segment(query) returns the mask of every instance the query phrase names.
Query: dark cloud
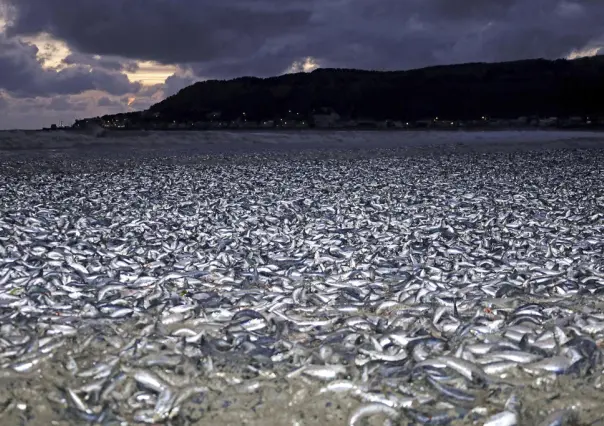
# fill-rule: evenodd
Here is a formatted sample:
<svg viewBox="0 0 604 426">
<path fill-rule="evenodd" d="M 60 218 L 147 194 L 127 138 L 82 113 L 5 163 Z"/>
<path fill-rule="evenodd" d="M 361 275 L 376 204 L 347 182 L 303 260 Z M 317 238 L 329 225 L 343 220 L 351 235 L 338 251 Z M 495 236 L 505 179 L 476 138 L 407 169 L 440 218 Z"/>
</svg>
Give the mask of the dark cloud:
<svg viewBox="0 0 604 426">
<path fill-rule="evenodd" d="M 124 106 L 121 102 L 113 100 L 107 97 L 101 97 L 97 102 L 97 106 L 102 107 L 118 107 L 122 108 Z"/>
<path fill-rule="evenodd" d="M 88 107 L 88 103 L 84 101 L 80 100 L 73 100 L 68 97 L 53 97 L 46 107 L 56 111 L 83 111 Z"/>
<path fill-rule="evenodd" d="M 140 84 L 130 82 L 125 74 L 98 68 L 92 68 L 80 65 L 63 69 L 59 71 L 43 68 L 41 63 L 36 57 L 38 50 L 36 46 L 14 39 L 9 39 L 0 33 L 0 88 L 16 97 L 50 96 L 55 95 L 80 93 L 90 90 L 100 90 L 117 95 L 139 90 Z"/>
<path fill-rule="evenodd" d="M 67 65 L 86 65 L 95 68 L 99 68 L 112 71 L 129 72 L 135 73 L 139 67 L 135 60 L 127 60 L 117 57 L 101 57 L 97 55 L 89 55 L 75 52 L 68 55 L 62 62 Z"/>
<path fill-rule="evenodd" d="M 162 84 L 163 96 L 166 97 L 171 96 L 177 93 L 182 89 L 194 83 L 198 80 L 194 76 L 188 75 L 181 75 L 177 73 L 168 77 L 163 85 Z"/>
<path fill-rule="evenodd" d="M 142 102 L 150 106 L 149 102 L 154 103 L 177 93 L 182 89 L 200 80 L 193 73 L 193 67 L 187 67 L 186 71 L 179 69 L 173 74 L 166 78 L 165 82 L 161 84 L 149 85 L 143 86 L 136 94 L 137 101 L 134 105 L 140 104 Z M 124 98 L 124 102 L 127 102 L 128 98 Z"/>
<path fill-rule="evenodd" d="M 235 55 L 241 56 L 259 48 L 267 37 L 279 37 L 306 27 L 312 12 L 290 0 L 282 0 L 277 7 L 271 2 L 242 0 L 238 1 L 146 0 L 114 0 L 107 2 L 92 0 L 6 0 L 13 10 L 12 22 L 8 27 L 8 35 L 30 35 L 45 31 L 66 41 L 77 50 L 86 53 L 105 55 L 116 55 L 144 60 L 154 60 L 164 63 L 173 63 L 206 60 L 212 60 L 217 57 Z"/>
<path fill-rule="evenodd" d="M 29 98 L 27 99 L 23 99 L 20 103 L 18 99 L 11 99 L 11 111 L 28 114 L 36 113 L 35 114 L 41 113 L 39 112 L 49 111 L 48 107 L 48 103 L 45 99 L 35 98 Z"/>
<path fill-rule="evenodd" d="M 66 42 L 74 49 L 85 54 L 185 64 L 200 77 L 225 78 L 241 75 L 273 75 L 283 72 L 294 62 L 308 56 L 316 57 L 322 66 L 352 67 L 378 69 L 402 69 L 436 64 L 472 61 L 493 61 L 543 57 L 549 58 L 560 57 L 597 41 L 603 34 L 604 2 L 592 0 L 270 0 L 112 0 L 106 3 L 95 0 L 5 0 L 13 12 L 7 31 L 8 35 L 30 35 L 45 31 Z M 113 68 L 108 63 L 104 69 L 121 69 L 118 62 Z M 91 62 L 78 57 L 73 61 Z"/>
</svg>

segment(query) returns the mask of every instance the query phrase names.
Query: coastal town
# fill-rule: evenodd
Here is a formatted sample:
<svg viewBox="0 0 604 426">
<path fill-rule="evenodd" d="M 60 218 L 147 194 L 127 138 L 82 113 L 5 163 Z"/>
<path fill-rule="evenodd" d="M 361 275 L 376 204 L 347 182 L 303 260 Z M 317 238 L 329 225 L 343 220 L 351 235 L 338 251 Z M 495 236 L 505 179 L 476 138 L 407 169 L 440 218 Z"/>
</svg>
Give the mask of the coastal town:
<svg viewBox="0 0 604 426">
<path fill-rule="evenodd" d="M 70 128 L 81 129 L 93 126 L 116 130 L 188 130 L 283 129 L 387 129 L 391 130 L 418 129 L 454 129 L 491 128 L 495 129 L 510 128 L 592 128 L 604 126 L 604 117 L 575 116 L 562 118 L 553 117 L 524 116 L 513 119 L 498 118 L 483 116 L 473 120 L 459 120 L 436 117 L 413 121 L 393 120 L 378 120 L 371 118 L 354 118 L 344 117 L 327 107 L 311 114 L 290 111 L 277 117 L 263 120 L 248 120 L 244 111 L 240 117 L 234 120 L 223 119 L 220 111 L 214 111 L 206 114 L 205 120 L 193 121 L 164 120 L 160 113 L 145 111 L 138 113 L 128 113 L 77 120 Z M 51 129 L 65 128 L 55 126 Z"/>
</svg>

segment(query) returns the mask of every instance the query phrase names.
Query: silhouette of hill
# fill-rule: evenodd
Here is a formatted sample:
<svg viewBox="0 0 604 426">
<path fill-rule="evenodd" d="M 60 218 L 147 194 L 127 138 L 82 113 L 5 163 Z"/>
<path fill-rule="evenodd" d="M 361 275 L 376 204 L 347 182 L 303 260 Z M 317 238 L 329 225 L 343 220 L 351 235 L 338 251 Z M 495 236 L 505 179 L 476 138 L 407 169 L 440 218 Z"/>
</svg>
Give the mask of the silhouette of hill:
<svg viewBox="0 0 604 426">
<path fill-rule="evenodd" d="M 431 67 L 405 71 L 369 71 L 350 69 L 318 69 L 310 73 L 297 73 L 268 78 L 242 77 L 226 81 L 213 80 L 196 83 L 154 105 L 144 114 L 126 114 L 130 120 L 191 122 L 204 121 L 215 118 L 225 121 L 244 119 L 251 122 L 286 117 L 312 121 L 313 113 L 336 111 L 343 118 L 351 119 L 396 120 L 409 121 L 441 117 L 448 120 L 474 120 L 484 116 L 512 119 L 521 116 L 558 117 L 604 115 L 604 57 L 598 56 L 571 60 L 546 60 L 542 59 L 497 63 L 473 63 Z"/>
</svg>

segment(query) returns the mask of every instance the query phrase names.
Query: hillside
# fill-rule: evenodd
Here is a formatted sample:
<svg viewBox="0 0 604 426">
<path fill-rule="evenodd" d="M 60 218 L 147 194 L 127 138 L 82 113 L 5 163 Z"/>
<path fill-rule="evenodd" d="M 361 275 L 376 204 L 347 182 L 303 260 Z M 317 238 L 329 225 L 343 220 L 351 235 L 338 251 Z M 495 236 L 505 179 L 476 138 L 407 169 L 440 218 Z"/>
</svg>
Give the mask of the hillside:
<svg viewBox="0 0 604 426">
<path fill-rule="evenodd" d="M 287 119 L 312 120 L 313 114 L 333 110 L 346 119 L 400 120 L 404 121 L 440 118 L 451 120 L 473 120 L 485 116 L 510 119 L 522 116 L 556 117 L 604 115 L 604 57 L 549 61 L 541 59 L 499 63 L 474 63 L 432 67 L 414 70 L 386 72 L 345 69 L 319 69 L 309 73 L 290 74 L 269 78 L 244 77 L 226 81 L 211 80 L 197 83 L 154 105 L 144 114 L 128 114 L 130 121 L 198 122 L 213 119 L 250 122 L 283 118 Z"/>
</svg>

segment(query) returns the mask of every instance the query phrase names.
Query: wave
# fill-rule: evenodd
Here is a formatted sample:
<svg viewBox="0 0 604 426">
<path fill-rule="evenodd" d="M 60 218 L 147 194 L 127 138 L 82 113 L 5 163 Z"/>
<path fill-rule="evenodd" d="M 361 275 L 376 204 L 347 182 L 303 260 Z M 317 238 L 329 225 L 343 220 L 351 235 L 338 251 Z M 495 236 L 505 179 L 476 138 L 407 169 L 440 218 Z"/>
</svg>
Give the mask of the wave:
<svg viewBox="0 0 604 426">
<path fill-rule="evenodd" d="M 105 147 L 115 149 L 122 147 L 137 148 L 204 147 L 213 147 L 223 149 L 254 147 L 285 147 L 340 148 L 352 147 L 356 148 L 375 147 L 425 147 L 455 144 L 457 147 L 483 145 L 515 146 L 529 144 L 553 144 L 557 146 L 587 146 L 600 145 L 604 139 L 604 133 L 589 131 L 530 130 L 477 131 L 357 131 L 339 130 L 335 131 L 319 130 L 289 131 L 127 131 L 80 132 L 69 130 L 47 131 L 20 131 L 0 131 L 0 150 L 20 150 L 73 149 L 89 147 Z"/>
</svg>

